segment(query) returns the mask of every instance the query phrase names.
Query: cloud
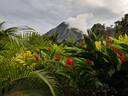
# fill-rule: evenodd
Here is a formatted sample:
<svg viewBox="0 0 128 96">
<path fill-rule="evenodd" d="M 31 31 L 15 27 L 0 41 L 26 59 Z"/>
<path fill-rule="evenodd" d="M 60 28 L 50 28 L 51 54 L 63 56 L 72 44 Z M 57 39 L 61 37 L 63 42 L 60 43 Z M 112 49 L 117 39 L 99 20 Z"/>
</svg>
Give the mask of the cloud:
<svg viewBox="0 0 128 96">
<path fill-rule="evenodd" d="M 16 24 L 24 24 L 32 26 L 43 33 L 47 32 L 50 28 L 54 27 L 60 23 L 68 19 L 68 18 L 75 17 L 76 20 L 73 20 L 73 22 L 77 23 L 77 21 L 79 24 L 74 24 L 80 27 L 79 25 L 84 26 L 82 25 L 87 25 L 87 27 L 88 27 L 98 22 L 104 23 L 108 25 L 111 24 L 122 16 L 122 14 L 128 12 L 128 0 L 11 0 L 11 3 L 10 0 L 0 0 L 0 17 L 1 17 L 8 21 L 13 22 Z M 84 15 L 86 14 L 93 14 L 93 16 L 90 20 L 89 16 Z M 87 19 L 82 19 L 85 17 Z M 79 23 L 81 22 L 84 22 L 81 24 Z M 81 21 L 79 22 L 78 21 L 80 20 Z M 86 24 L 85 22 L 86 20 Z"/>
<path fill-rule="evenodd" d="M 91 14 L 83 14 L 79 15 L 75 17 L 70 17 L 70 18 L 66 20 L 67 21 L 65 22 L 69 24 L 69 28 L 77 28 L 83 32 L 83 33 L 88 34 L 86 32 L 87 28 L 88 24 L 87 26 L 88 22 L 87 24 L 87 19 L 91 18 L 94 16 Z"/>
</svg>

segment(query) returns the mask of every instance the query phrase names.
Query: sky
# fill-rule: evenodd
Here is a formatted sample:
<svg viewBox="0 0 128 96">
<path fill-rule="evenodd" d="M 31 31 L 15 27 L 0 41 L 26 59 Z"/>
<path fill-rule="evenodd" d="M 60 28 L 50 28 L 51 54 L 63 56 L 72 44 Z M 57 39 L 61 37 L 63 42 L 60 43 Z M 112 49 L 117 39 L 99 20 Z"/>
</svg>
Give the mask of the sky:
<svg viewBox="0 0 128 96">
<path fill-rule="evenodd" d="M 100 23 L 108 25 L 114 24 L 115 21 L 121 19 L 121 18 L 124 14 L 128 12 L 128 0 L 0 0 L 0 21 L 6 21 L 8 26 L 12 26 L 27 25 L 33 28 L 39 32 L 40 33 L 45 33 L 51 29 L 55 27 L 64 21 L 68 23 L 69 25 L 69 27 L 74 27 L 78 28 L 83 31 L 85 31 L 89 28 L 95 23 Z"/>
</svg>

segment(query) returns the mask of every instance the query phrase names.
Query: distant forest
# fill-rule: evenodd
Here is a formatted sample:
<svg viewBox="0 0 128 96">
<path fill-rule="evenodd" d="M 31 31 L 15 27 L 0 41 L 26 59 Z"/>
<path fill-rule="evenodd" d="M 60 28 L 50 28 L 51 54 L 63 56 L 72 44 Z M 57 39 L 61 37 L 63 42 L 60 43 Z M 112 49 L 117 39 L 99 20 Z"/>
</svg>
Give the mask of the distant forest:
<svg viewBox="0 0 128 96">
<path fill-rule="evenodd" d="M 122 16 L 122 19 L 115 22 L 114 21 L 114 25 L 106 26 L 105 25 L 100 23 L 94 24 L 91 28 L 87 30 L 89 34 L 90 33 L 91 35 L 92 32 L 96 34 L 98 36 L 108 35 L 113 36 L 117 36 L 125 34 L 128 34 L 128 14 L 125 14 L 123 18 Z"/>
</svg>

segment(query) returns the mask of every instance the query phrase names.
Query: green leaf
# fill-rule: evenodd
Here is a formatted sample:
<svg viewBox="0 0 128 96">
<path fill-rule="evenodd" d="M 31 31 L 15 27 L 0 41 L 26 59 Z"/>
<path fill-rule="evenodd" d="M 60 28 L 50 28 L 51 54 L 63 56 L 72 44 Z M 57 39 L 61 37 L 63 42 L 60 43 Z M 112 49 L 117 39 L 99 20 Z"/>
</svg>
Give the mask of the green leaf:
<svg viewBox="0 0 128 96">
<path fill-rule="evenodd" d="M 124 51 L 128 52 L 128 45 L 123 43 L 122 43 L 120 44 L 119 44 L 122 48 Z"/>
<path fill-rule="evenodd" d="M 54 84 L 56 83 L 54 82 L 51 83 L 55 83 L 53 84 L 51 84 L 48 79 L 47 77 L 46 79 L 46 74 L 41 74 L 38 72 L 34 72 L 38 75 L 36 76 L 40 76 L 38 77 L 42 79 L 42 81 L 43 81 L 48 85 L 49 89 L 50 89 L 53 96 L 56 96 L 55 89 L 54 91 L 55 85 Z M 54 85 L 54 87 L 52 86 Z"/>
</svg>

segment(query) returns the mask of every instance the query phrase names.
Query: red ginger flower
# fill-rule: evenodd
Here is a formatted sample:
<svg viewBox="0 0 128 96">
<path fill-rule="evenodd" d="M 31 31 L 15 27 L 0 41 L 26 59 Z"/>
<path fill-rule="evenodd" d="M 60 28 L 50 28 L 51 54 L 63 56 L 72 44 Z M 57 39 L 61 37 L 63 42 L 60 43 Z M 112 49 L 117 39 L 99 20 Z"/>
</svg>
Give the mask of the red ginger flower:
<svg viewBox="0 0 128 96">
<path fill-rule="evenodd" d="M 66 61 L 66 65 L 74 65 L 74 58 L 68 58 L 67 56 Z"/>
<path fill-rule="evenodd" d="M 122 55 L 119 57 L 122 62 L 125 62 L 126 58 L 124 55 Z"/>
<path fill-rule="evenodd" d="M 117 56 L 118 56 L 121 61 L 121 62 L 125 62 L 126 58 L 124 55 L 125 54 L 123 54 L 117 49 L 113 47 L 114 48 L 111 48 Z"/>
</svg>

